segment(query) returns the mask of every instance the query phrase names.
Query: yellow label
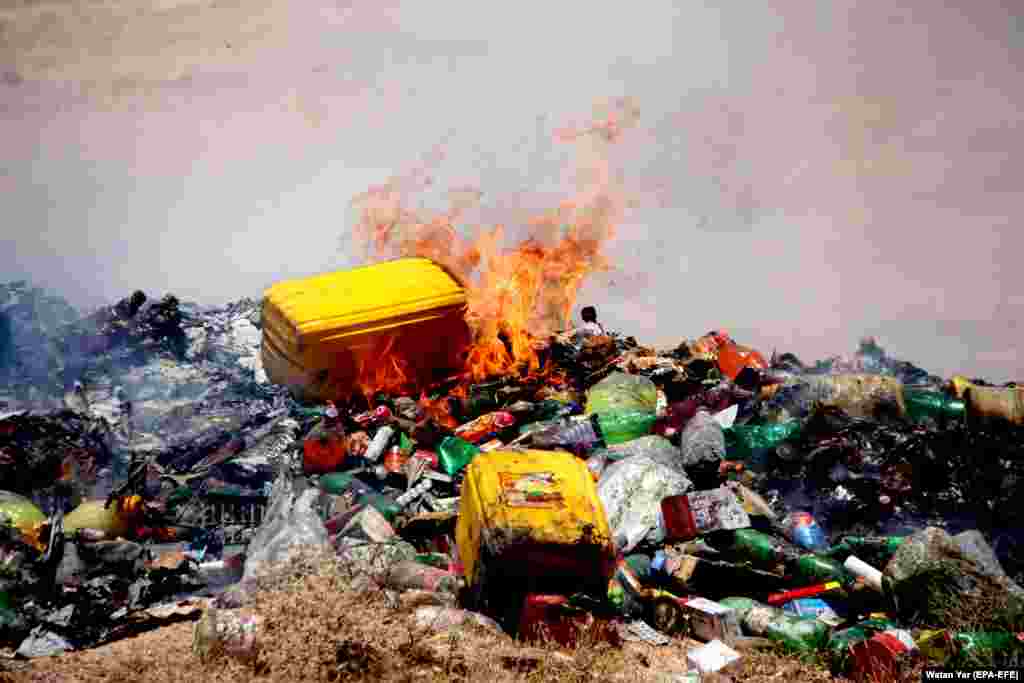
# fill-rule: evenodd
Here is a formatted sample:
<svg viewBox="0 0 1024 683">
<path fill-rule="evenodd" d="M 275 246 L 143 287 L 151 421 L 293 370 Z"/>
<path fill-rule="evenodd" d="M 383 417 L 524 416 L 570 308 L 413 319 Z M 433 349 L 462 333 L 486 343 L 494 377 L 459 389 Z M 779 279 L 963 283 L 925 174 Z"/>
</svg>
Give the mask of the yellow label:
<svg viewBox="0 0 1024 683">
<path fill-rule="evenodd" d="M 506 505 L 513 507 L 546 508 L 556 508 L 563 504 L 563 495 L 557 488 L 557 481 L 553 473 L 548 472 L 520 473 L 512 473 L 504 472 L 499 474 L 502 490 Z"/>
<path fill-rule="evenodd" d="M 840 588 L 840 583 L 836 581 L 832 581 L 825 584 L 825 590 L 834 590 Z"/>
</svg>

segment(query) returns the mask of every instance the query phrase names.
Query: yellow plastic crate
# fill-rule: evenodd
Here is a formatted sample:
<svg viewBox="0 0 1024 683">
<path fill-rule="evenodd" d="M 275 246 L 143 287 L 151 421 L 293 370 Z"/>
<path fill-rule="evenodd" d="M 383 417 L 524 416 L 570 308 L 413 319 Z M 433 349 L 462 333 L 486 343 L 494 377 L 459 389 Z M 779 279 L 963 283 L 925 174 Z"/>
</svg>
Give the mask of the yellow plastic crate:
<svg viewBox="0 0 1024 683">
<path fill-rule="evenodd" d="M 262 321 L 263 328 L 262 357 L 269 380 L 286 386 L 301 399 L 312 400 L 343 399 L 355 393 L 361 365 L 372 370 L 383 364 L 385 356 L 400 359 L 400 369 L 417 387 L 442 378 L 461 367 L 461 355 L 470 340 L 465 318 L 467 297 L 464 287 L 448 270 L 425 258 L 404 258 L 272 285 L 264 294 Z"/>
<path fill-rule="evenodd" d="M 568 582 L 574 590 L 605 592 L 615 563 L 615 552 L 607 519 L 592 476 L 582 460 L 569 453 L 531 450 L 499 450 L 478 455 L 467 468 L 461 495 L 456 540 L 471 603 L 487 602 L 490 594 L 513 590 L 517 586 L 536 590 L 557 581 Z"/>
</svg>

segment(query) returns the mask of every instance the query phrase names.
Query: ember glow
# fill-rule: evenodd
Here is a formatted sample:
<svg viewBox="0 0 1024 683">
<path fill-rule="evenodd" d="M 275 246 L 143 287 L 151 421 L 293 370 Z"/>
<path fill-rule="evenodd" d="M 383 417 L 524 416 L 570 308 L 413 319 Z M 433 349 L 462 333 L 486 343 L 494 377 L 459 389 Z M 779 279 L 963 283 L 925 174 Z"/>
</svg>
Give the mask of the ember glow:
<svg viewBox="0 0 1024 683">
<path fill-rule="evenodd" d="M 610 101 L 585 125 L 561 128 L 553 137 L 558 144 L 575 144 L 578 152 L 572 174 L 576 190 L 549 210 L 541 211 L 526 220 L 492 226 L 470 226 L 463 223 L 468 211 L 483 204 L 483 193 L 471 187 L 448 192 L 450 207 L 442 212 L 410 209 L 414 195 L 431 187 L 434 181 L 423 170 L 405 177 L 397 177 L 356 197 L 351 204 L 356 212 L 354 240 L 363 247 L 365 260 L 370 263 L 391 258 L 417 256 L 429 258 L 449 269 L 466 284 L 468 292 L 467 321 L 475 337 L 466 355 L 464 380 L 476 382 L 516 372 L 534 374 L 540 371 L 538 348 L 551 333 L 568 327 L 578 292 L 588 275 L 609 268 L 602 249 L 614 235 L 627 204 L 612 171 L 608 152 L 637 117 L 635 104 L 625 98 Z M 396 360 L 384 356 L 359 376 L 364 391 L 383 388 L 381 373 L 401 370 Z"/>
</svg>

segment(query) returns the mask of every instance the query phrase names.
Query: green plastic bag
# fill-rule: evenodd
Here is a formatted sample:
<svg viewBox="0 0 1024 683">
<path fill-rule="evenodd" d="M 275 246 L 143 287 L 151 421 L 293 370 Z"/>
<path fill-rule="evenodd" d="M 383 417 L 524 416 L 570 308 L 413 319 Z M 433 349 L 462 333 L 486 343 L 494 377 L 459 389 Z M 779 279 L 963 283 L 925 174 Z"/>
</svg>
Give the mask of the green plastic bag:
<svg viewBox="0 0 1024 683">
<path fill-rule="evenodd" d="M 600 413 L 597 417 L 605 443 L 610 446 L 631 441 L 650 434 L 657 417 L 651 412 L 630 411 L 627 412 Z"/>
<path fill-rule="evenodd" d="M 587 415 L 637 412 L 655 414 L 657 409 L 657 388 L 651 380 L 643 376 L 614 372 L 596 384 L 588 391 L 585 411 Z"/>
<path fill-rule="evenodd" d="M 481 451 L 477 446 L 457 437 L 451 436 L 444 438 L 439 445 L 437 453 L 440 467 L 447 475 L 453 476 L 466 467 Z"/>
</svg>

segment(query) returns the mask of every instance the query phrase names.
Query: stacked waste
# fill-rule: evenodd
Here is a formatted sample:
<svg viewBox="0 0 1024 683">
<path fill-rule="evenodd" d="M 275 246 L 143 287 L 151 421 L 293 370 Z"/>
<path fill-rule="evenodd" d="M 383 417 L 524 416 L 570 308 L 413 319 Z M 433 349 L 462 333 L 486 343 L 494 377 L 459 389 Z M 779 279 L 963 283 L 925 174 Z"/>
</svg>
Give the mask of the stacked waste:
<svg viewBox="0 0 1024 683">
<path fill-rule="evenodd" d="M 469 342 L 450 312 L 459 305 L 458 285 L 434 273 L 441 294 L 401 305 L 408 292 L 396 287 L 376 313 L 351 300 L 321 317 L 300 300 L 307 290 L 293 283 L 269 292 L 263 310 L 273 312 L 273 338 L 263 336 L 258 302 L 205 310 L 167 297 L 149 306 L 141 293 L 91 316 L 43 329 L 7 316 L 43 341 L 49 360 L 21 366 L 10 358 L 0 421 L 0 465 L 6 490 L 0 509 L 9 521 L 0 597 L 3 637 L 27 655 L 101 643 L 142 608 L 196 594 L 217 596 L 202 624 L 235 622 L 236 641 L 252 646 L 259 621 L 243 610 L 261 575 L 302 547 L 326 548 L 349 565 L 354 581 L 383 588 L 397 600 L 410 591 L 436 596 L 420 616 L 425 623 L 477 621 L 526 640 L 543 637 L 569 646 L 587 634 L 609 642 L 690 639 L 689 664 L 699 671 L 729 670 L 752 643 L 825 656 L 835 672 L 869 679 L 919 661 L 966 661 L 982 652 L 1010 661 L 1022 648 L 1020 490 L 1022 454 L 1019 389 L 960 377 L 940 379 L 866 341 L 855 354 L 807 366 L 791 354 L 762 354 L 717 331 L 658 352 L 624 336 L 572 329 L 535 343 L 543 364 L 474 382 L 452 371 L 447 339 L 460 349 Z M 432 363 L 405 363 L 429 320 Z M 197 629 L 197 651 L 206 652 L 217 629 Z"/>
</svg>

